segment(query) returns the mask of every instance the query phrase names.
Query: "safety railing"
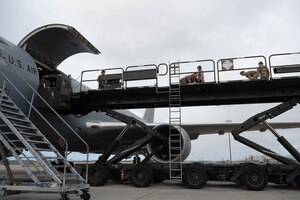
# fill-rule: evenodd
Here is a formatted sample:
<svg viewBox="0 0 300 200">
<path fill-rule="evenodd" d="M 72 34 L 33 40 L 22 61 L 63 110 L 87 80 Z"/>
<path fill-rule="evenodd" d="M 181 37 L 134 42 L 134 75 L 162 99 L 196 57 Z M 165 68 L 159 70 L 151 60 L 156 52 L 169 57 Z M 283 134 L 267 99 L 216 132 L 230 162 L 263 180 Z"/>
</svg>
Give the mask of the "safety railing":
<svg viewBox="0 0 300 200">
<path fill-rule="evenodd" d="M 101 73 L 102 70 L 105 70 L 106 72 L 104 76 L 104 82 L 100 89 L 98 86 L 97 89 L 106 90 L 122 89 L 126 89 L 129 87 L 128 83 L 136 81 L 140 81 L 155 80 L 147 85 L 152 86 L 158 87 L 159 83 L 160 77 L 165 76 L 168 72 L 168 64 L 162 63 L 158 65 L 152 64 L 143 65 L 129 66 L 124 69 L 122 68 L 109 68 L 105 69 L 87 70 L 81 72 L 80 91 L 85 91 L 87 87 L 87 89 L 96 89 L 97 78 Z M 86 85 L 83 83 L 91 83 L 90 85 Z"/>
<path fill-rule="evenodd" d="M 217 80 L 218 83 L 223 82 L 231 81 L 244 80 L 242 79 L 247 80 L 247 77 L 243 78 L 242 71 L 246 72 L 253 71 L 250 73 L 257 71 L 258 65 L 259 62 L 263 62 L 263 65 L 267 67 L 269 71 L 270 70 L 267 66 L 267 61 L 264 55 L 258 55 L 256 56 L 239 57 L 231 58 L 227 58 L 219 59 L 217 62 L 217 75 L 218 79 Z M 255 74 L 257 75 L 256 79 L 255 77 L 251 80 L 258 79 L 259 79 L 259 74 Z"/>
<path fill-rule="evenodd" d="M 216 66 L 214 60 L 210 59 L 204 59 L 204 60 L 184 61 L 180 61 L 171 63 L 170 66 L 175 65 L 180 65 L 180 79 L 182 80 L 186 78 L 187 79 L 193 79 L 191 82 L 193 83 L 191 84 L 198 83 L 215 83 L 216 81 L 216 73 L 215 75 Z M 203 71 L 199 73 L 203 73 L 204 79 L 204 80 L 200 82 L 198 79 L 199 72 L 198 69 L 199 66 L 201 66 L 201 71 Z M 195 80 L 193 78 L 193 77 L 197 79 Z M 190 80 L 188 81 L 189 83 L 190 81 Z"/>
<path fill-rule="evenodd" d="M 106 72 L 105 77 L 106 75 L 106 81 L 108 81 L 108 82 L 103 89 L 122 89 L 123 87 L 123 75 L 124 69 L 122 68 L 109 68 L 105 69 L 85 70 L 81 72 L 80 91 L 80 92 L 84 91 L 88 89 L 99 89 L 97 79 L 99 75 L 100 75 L 102 70 L 105 70 Z M 89 85 L 85 85 L 82 83 L 92 83 Z"/>
<path fill-rule="evenodd" d="M 126 67 L 126 68 L 123 74 L 124 85 L 124 89 L 127 89 L 128 87 L 132 87 L 130 84 L 130 86 L 127 84 L 132 83 L 136 88 L 135 82 L 139 81 L 140 85 L 139 83 L 140 86 L 145 86 L 149 85 L 151 86 L 155 85 L 156 88 L 158 84 L 158 66 L 154 64 L 148 64 L 146 65 L 142 65 L 130 66 Z M 150 80 L 154 80 L 154 82 L 152 81 Z M 144 81 L 143 83 L 140 81 Z"/>
<path fill-rule="evenodd" d="M 35 117 L 40 117 L 41 121 L 46 123 L 53 132 L 62 140 L 65 147 L 65 153 L 64 155 L 65 161 L 67 161 L 68 149 L 69 151 L 69 145 L 66 139 L 59 132 L 46 118 L 37 108 L 33 105 L 35 97 L 39 98 L 47 107 L 62 123 L 68 129 L 81 141 L 84 146 L 86 146 L 86 155 L 87 153 L 86 160 L 86 175 L 88 175 L 88 171 L 89 151 L 89 145 L 84 141 L 82 137 L 77 134 L 73 129 L 43 98 L 22 76 L 10 63 L 3 59 L 2 59 L 14 72 L 16 76 L 16 80 L 20 81 L 20 80 L 24 83 L 22 86 L 22 90 L 25 91 L 24 87 L 27 87 L 32 93 L 31 99 L 29 101 L 26 97 L 4 73 L 0 70 L 0 73 L 3 78 L 3 82 L 5 81 L 10 84 L 12 88 L 10 89 L 14 89 L 15 93 L 14 95 L 18 94 L 22 100 L 25 100 L 22 102 L 28 104 L 29 108 L 28 109 L 28 118 L 31 118 L 31 114 L 33 109 L 35 112 Z M 63 182 L 63 186 L 65 186 L 67 169 L 66 171 L 67 166 L 67 162 L 64 165 Z M 84 181 L 88 182 L 88 176 L 86 176 Z M 3 92 L 5 92 L 5 88 L 3 88 Z"/>
<path fill-rule="evenodd" d="M 169 86 L 169 81 L 165 78 L 168 73 L 169 66 L 176 65 L 180 65 L 180 79 L 193 74 L 199 74 L 197 67 L 201 65 L 205 80 L 205 83 L 212 83 L 217 84 L 230 81 L 248 81 L 249 79 L 254 80 L 271 80 L 274 76 L 274 74 L 285 73 L 289 74 L 293 72 L 300 72 L 300 64 L 294 64 L 296 63 L 300 63 L 300 52 L 296 52 L 294 53 L 290 53 L 272 54 L 268 60 L 262 55 L 257 55 L 242 57 L 223 58 L 218 60 L 217 62 L 211 59 L 207 59 L 188 61 L 183 61 L 173 62 L 168 64 L 162 63 L 158 65 L 153 64 L 129 66 L 124 70 L 121 68 L 117 68 L 105 69 L 108 70 L 113 70 L 117 69 L 122 70 L 122 80 L 119 81 L 123 84 L 121 89 L 125 89 L 133 87 L 146 87 L 146 84 L 151 87 L 155 86 L 157 92 L 164 92 L 165 86 Z M 273 60 L 276 56 L 281 58 L 289 55 L 299 55 L 299 58 L 291 64 L 273 64 Z M 262 75 L 258 72 L 259 62 L 262 62 L 262 65 L 267 68 L 268 78 L 259 77 Z M 96 78 L 83 80 L 83 75 L 88 72 L 102 71 L 100 70 L 87 70 L 82 72 L 81 87 L 83 82 L 87 82 L 96 81 Z M 247 77 L 242 71 L 252 73 L 256 73 L 256 77 L 252 78 Z M 146 82 L 150 80 L 154 80 L 154 82 Z M 129 85 L 127 84 L 131 81 L 133 84 Z"/>
<path fill-rule="evenodd" d="M 271 74 L 271 78 L 275 78 L 279 77 L 281 78 L 286 77 L 295 76 L 295 73 L 299 73 L 300 71 L 300 52 L 294 52 L 290 53 L 285 53 L 273 54 L 269 56 L 269 63 L 271 71 L 270 76 Z"/>
</svg>

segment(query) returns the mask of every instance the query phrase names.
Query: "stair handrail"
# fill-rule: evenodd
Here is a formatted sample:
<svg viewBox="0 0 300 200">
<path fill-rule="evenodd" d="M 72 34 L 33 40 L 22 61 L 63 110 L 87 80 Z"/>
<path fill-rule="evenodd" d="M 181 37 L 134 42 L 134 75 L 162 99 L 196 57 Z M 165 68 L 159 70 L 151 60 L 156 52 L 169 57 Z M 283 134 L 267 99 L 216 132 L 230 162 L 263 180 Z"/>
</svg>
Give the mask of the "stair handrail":
<svg viewBox="0 0 300 200">
<path fill-rule="evenodd" d="M 88 180 L 88 171 L 89 151 L 89 145 L 83 140 L 81 136 L 79 136 L 69 124 L 53 109 L 41 95 L 39 95 L 37 91 L 21 76 L 19 72 L 12 67 L 5 59 L 1 59 L 4 60 L 6 64 L 12 68 L 16 73 L 26 84 L 32 90 L 34 94 L 38 96 L 55 115 L 69 128 L 73 134 L 77 136 L 87 148 L 87 156 L 86 161 L 87 159 L 86 170 L 86 176 L 85 180 L 87 184 Z M 22 93 L 9 79 L 1 70 L 0 71 L 3 76 L 13 87 L 21 96 L 37 113 L 54 131 L 57 135 L 63 139 L 65 144 L 66 144 L 66 148 L 65 152 L 69 151 L 68 150 L 68 143 L 66 140 L 46 119 L 33 105 L 31 101 L 30 103 L 25 96 Z M 66 168 L 66 163 L 65 161 L 64 167 L 64 171 L 63 186 L 65 186 Z M 65 159 L 67 162 L 67 154 L 65 154 Z M 4 89 L 3 87 L 3 91 L 4 93 Z"/>
</svg>

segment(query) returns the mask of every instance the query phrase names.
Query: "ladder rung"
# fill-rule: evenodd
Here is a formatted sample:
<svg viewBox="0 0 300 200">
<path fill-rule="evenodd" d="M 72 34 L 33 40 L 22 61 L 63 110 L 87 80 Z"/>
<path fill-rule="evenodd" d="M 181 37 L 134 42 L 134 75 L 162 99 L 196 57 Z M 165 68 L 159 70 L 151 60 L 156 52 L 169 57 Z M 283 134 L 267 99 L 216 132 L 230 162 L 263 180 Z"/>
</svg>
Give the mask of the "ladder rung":
<svg viewBox="0 0 300 200">
<path fill-rule="evenodd" d="M 182 154 L 177 154 L 179 153 L 175 154 L 171 154 L 171 158 L 173 156 L 180 156 Z"/>
<path fill-rule="evenodd" d="M 180 136 L 170 136 L 170 138 L 174 139 L 172 141 L 175 143 L 176 140 L 179 143 L 181 140 L 178 137 L 180 137 Z M 176 137 L 176 139 L 174 137 Z M 178 139 L 177 139 L 178 138 Z"/>
<path fill-rule="evenodd" d="M 180 169 L 175 168 L 177 169 L 173 168 L 172 168 L 171 171 L 183 171 Z"/>
<path fill-rule="evenodd" d="M 180 163 L 181 164 L 183 162 L 177 161 L 173 161 L 169 163 L 169 164 L 173 165 L 171 164 L 176 164 L 178 167 Z"/>
<path fill-rule="evenodd" d="M 182 180 L 182 178 L 181 174 L 177 176 L 171 176 L 171 179 L 169 180 Z"/>
</svg>

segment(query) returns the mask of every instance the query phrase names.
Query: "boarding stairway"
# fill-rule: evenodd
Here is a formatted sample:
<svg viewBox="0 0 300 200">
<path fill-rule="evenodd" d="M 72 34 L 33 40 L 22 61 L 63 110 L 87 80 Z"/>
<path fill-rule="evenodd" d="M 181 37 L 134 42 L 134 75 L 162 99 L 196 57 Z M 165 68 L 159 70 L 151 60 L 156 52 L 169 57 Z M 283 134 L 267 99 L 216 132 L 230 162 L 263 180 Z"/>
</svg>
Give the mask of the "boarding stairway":
<svg viewBox="0 0 300 200">
<path fill-rule="evenodd" d="M 85 181 L 84 180 L 51 143 L 47 139 L 39 130 L 16 105 L 1 89 L 0 92 L 1 96 L 0 101 L 0 117 L 10 130 L 6 132 L 1 132 L 0 136 L 0 140 L 3 144 L 16 159 L 20 165 L 24 168 L 28 175 L 34 182 L 36 186 L 39 185 L 42 187 L 54 187 L 62 185 L 79 184 Z M 63 173 L 59 172 L 58 168 L 63 169 L 63 171 L 67 171 L 66 176 L 63 176 Z M 52 161 L 58 161 L 59 165 L 52 165 Z"/>
<path fill-rule="evenodd" d="M 176 63 L 171 65 L 170 64 L 169 75 L 169 81 L 170 85 L 169 90 L 169 175 L 171 181 L 182 181 L 182 169 L 181 136 L 181 98 L 180 75 L 180 65 Z M 178 131 L 175 130 L 180 130 Z"/>
<path fill-rule="evenodd" d="M 0 79 L 2 83 L 0 90 L 0 159 L 3 163 L 7 172 L 7 176 L 0 177 L 0 196 L 8 195 L 12 191 L 23 192 L 23 191 L 47 193 L 58 193 L 62 200 L 69 200 L 68 194 L 78 194 L 81 192 L 80 198 L 86 200 L 90 200 L 89 187 L 87 183 L 87 176 L 84 180 L 67 160 L 68 146 L 68 142 L 58 131 L 33 104 L 34 99 L 38 99 L 44 103 L 49 112 L 53 113 L 53 120 L 57 120 L 61 122 L 61 126 L 64 130 L 69 131 L 80 141 L 86 146 L 87 157 L 86 162 L 86 175 L 88 172 L 89 146 L 39 94 L 14 68 L 10 63 L 6 62 L 12 69 L 15 75 L 15 79 L 22 83 L 22 91 L 31 92 L 31 101 L 29 95 L 25 96 L 15 84 L 0 70 Z M 54 138 L 58 139 L 59 150 L 52 144 L 34 123 L 43 123 L 43 130 L 51 132 Z M 13 173 L 9 164 L 15 161 L 26 173 Z M 13 161 L 6 158 L 13 156 Z M 14 170 L 19 170 L 18 166 L 15 166 Z"/>
</svg>

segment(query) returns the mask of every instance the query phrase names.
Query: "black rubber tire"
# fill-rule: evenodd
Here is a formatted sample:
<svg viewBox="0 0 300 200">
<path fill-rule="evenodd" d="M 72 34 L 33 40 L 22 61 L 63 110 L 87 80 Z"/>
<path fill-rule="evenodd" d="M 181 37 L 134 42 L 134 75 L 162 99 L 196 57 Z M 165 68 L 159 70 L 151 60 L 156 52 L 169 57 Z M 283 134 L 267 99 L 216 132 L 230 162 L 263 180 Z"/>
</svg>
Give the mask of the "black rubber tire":
<svg viewBox="0 0 300 200">
<path fill-rule="evenodd" d="M 298 176 L 296 178 L 296 182 L 299 187 L 300 185 L 300 174 L 298 174 Z"/>
<path fill-rule="evenodd" d="M 86 200 L 90 200 L 91 197 L 89 193 L 87 192 L 83 192 L 82 196 L 81 194 L 80 197 L 81 199 Z"/>
<path fill-rule="evenodd" d="M 267 186 L 268 182 L 268 176 L 265 170 L 261 167 L 253 165 L 254 166 L 247 166 L 243 171 L 241 178 L 242 182 L 247 188 L 247 189 L 255 191 L 260 191 L 264 189 Z"/>
<path fill-rule="evenodd" d="M 147 187 L 152 183 L 153 179 L 153 171 L 149 166 L 145 165 L 137 165 L 136 167 L 131 170 L 130 175 L 130 182 L 136 187 Z"/>
<path fill-rule="evenodd" d="M 155 183 L 160 183 L 164 181 L 165 179 L 166 181 L 166 176 L 164 172 L 161 172 L 156 170 L 155 172 L 154 170 L 154 174 L 153 181 Z"/>
<path fill-rule="evenodd" d="M 200 166 L 191 165 L 184 171 L 183 178 L 183 183 L 188 187 L 192 189 L 199 189 L 206 185 L 207 179 L 207 175 L 204 169 Z"/>
<path fill-rule="evenodd" d="M 104 165 L 93 165 L 89 170 L 88 180 L 90 185 L 95 186 L 101 186 L 107 183 L 109 176 L 109 169 Z"/>
<path fill-rule="evenodd" d="M 62 194 L 60 200 L 70 200 L 70 199 L 67 194 Z"/>
</svg>

